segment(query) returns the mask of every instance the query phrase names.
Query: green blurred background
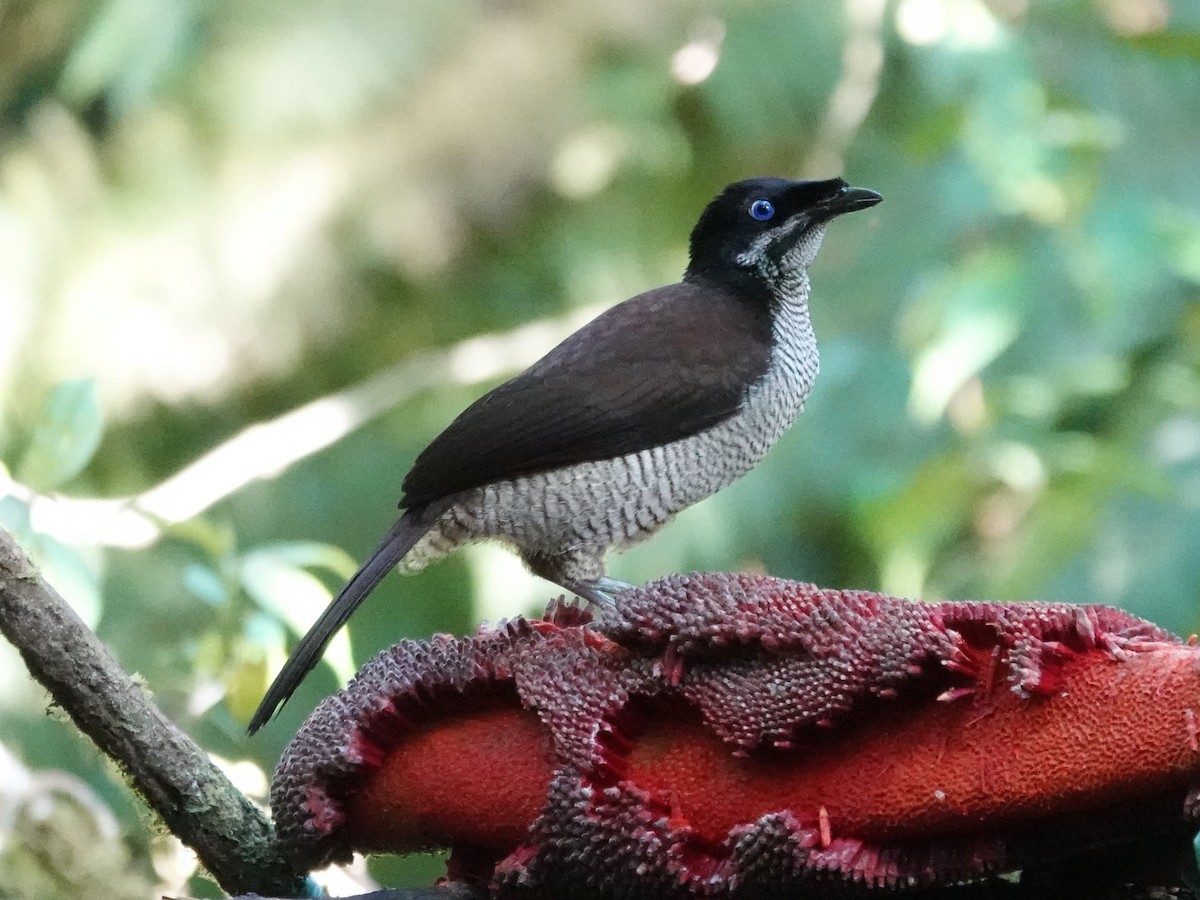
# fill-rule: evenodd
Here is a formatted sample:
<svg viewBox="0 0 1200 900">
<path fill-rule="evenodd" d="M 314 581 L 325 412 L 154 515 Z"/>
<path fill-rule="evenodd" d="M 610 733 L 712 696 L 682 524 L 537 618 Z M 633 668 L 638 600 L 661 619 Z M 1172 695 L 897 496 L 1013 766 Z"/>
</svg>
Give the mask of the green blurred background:
<svg viewBox="0 0 1200 900">
<path fill-rule="evenodd" d="M 258 797 L 281 747 L 312 706 L 383 645 L 538 609 L 554 592 L 497 548 L 475 548 L 410 579 L 389 578 L 275 722 L 252 741 L 243 726 L 287 648 L 391 522 L 401 479 L 417 453 L 469 400 L 534 358 L 595 311 L 681 274 L 688 232 L 703 204 L 727 182 L 756 174 L 846 178 L 884 194 L 884 205 L 834 223 L 811 277 L 823 368 L 806 413 L 757 471 L 612 564 L 613 575 L 633 582 L 687 569 L 745 570 L 923 598 L 1054 599 L 1117 604 L 1186 634 L 1200 623 L 1200 3 L 1159 0 L 844 0 L 840 2 L 591 0 L 587 2 L 8 0 L 0 11 L 0 519 L 168 713 Z M 219 894 L 134 800 L 111 765 L 46 706 L 11 646 L 0 648 L 0 895 L 76 897 L 104 882 L 108 898 Z M 440 862 L 371 861 L 371 876 L 390 884 L 429 882 Z M 329 876 L 338 887 L 371 884 L 363 865 Z"/>
</svg>

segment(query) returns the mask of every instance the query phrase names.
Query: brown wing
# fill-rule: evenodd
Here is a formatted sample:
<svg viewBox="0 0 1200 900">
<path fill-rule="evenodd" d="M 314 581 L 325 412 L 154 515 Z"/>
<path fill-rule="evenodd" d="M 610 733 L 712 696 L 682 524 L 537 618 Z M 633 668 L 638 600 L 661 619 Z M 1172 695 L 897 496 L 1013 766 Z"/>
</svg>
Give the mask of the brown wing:
<svg viewBox="0 0 1200 900">
<path fill-rule="evenodd" d="M 402 508 L 413 508 L 471 487 L 586 461 L 610 458 L 665 444 L 717 424 L 737 412 L 749 386 L 764 375 L 770 356 L 771 320 L 766 296 L 750 295 L 714 285 L 686 282 L 641 294 L 608 311 L 572 335 L 527 370 L 485 395 L 460 414 L 419 456 L 403 484 Z"/>
</svg>

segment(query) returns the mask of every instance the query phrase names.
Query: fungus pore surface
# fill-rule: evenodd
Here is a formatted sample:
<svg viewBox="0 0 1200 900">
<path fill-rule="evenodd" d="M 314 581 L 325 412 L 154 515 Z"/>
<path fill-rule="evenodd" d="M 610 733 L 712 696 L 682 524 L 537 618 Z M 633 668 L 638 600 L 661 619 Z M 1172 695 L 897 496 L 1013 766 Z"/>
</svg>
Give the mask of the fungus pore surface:
<svg viewBox="0 0 1200 900">
<path fill-rule="evenodd" d="M 1118 609 L 1063 604 L 919 603 L 867 592 L 835 591 L 753 575 L 674 576 L 627 593 L 596 623 L 587 612 L 555 602 L 542 620 L 515 620 L 467 637 L 402 642 L 369 662 L 347 689 L 322 702 L 292 742 L 274 774 L 272 803 L 281 840 L 297 865 L 310 868 L 363 851 L 452 848 L 451 873 L 502 895 L 692 897 L 753 897 L 897 890 L 976 879 L 1157 833 L 1183 835 L 1200 761 L 1194 706 L 1200 698 L 1200 649 Z"/>
</svg>

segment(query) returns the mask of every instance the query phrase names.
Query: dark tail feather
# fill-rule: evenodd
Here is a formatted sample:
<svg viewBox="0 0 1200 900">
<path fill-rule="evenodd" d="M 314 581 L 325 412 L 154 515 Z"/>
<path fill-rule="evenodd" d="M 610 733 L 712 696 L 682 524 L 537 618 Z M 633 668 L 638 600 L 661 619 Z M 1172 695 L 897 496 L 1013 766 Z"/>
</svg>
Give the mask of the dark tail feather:
<svg viewBox="0 0 1200 900">
<path fill-rule="evenodd" d="M 348 582 L 304 636 L 274 680 L 250 721 L 248 730 L 251 735 L 262 727 L 289 698 L 304 678 L 318 662 L 330 640 L 371 592 L 431 527 L 427 518 L 408 512 L 399 519 L 379 546 Z"/>
</svg>

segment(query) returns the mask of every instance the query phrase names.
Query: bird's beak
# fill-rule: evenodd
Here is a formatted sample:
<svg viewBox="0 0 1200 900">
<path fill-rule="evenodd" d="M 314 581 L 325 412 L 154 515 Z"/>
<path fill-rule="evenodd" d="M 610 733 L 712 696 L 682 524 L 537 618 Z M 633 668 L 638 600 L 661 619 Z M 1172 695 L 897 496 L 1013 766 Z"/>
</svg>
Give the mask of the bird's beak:
<svg viewBox="0 0 1200 900">
<path fill-rule="evenodd" d="M 825 211 L 828 218 L 871 207 L 881 202 L 882 198 L 880 194 L 872 190 L 844 185 L 841 190 L 828 200 L 825 205 Z"/>
</svg>

